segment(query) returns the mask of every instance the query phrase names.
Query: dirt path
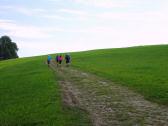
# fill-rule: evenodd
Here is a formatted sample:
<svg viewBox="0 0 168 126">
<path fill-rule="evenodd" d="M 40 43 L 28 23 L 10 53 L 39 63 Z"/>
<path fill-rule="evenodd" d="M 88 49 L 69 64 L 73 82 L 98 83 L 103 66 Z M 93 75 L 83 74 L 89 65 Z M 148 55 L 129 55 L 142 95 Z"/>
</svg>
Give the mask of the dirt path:
<svg viewBox="0 0 168 126">
<path fill-rule="evenodd" d="M 130 90 L 125 87 L 120 86 L 112 82 L 88 73 L 83 72 L 70 67 L 69 68 L 65 67 L 59 68 L 52 63 L 52 67 L 56 72 L 60 79 L 60 85 L 62 86 L 64 97 L 64 103 L 73 106 L 77 106 L 89 112 L 91 116 L 94 126 L 168 126 L 168 107 L 158 105 L 150 102 L 146 100 L 140 95 Z"/>
</svg>

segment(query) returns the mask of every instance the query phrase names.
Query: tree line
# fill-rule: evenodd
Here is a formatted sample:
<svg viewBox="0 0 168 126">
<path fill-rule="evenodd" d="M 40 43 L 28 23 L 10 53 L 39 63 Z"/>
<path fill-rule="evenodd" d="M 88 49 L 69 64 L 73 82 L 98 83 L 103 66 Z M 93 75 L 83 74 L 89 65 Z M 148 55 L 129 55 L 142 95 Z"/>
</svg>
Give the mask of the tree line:
<svg viewBox="0 0 168 126">
<path fill-rule="evenodd" d="M 1 36 L 0 39 L 0 60 L 4 60 L 9 59 L 18 58 L 18 53 L 17 55 L 18 48 L 16 43 L 14 42 L 12 42 L 11 38 L 8 36 Z"/>
</svg>

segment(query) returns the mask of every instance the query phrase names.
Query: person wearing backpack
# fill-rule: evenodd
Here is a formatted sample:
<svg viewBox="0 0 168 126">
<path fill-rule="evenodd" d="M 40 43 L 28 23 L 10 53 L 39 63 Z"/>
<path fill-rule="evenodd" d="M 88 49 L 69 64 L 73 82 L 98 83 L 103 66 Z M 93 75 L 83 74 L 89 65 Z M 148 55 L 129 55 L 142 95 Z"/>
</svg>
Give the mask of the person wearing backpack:
<svg viewBox="0 0 168 126">
<path fill-rule="evenodd" d="M 70 64 L 71 58 L 69 54 L 66 54 L 65 56 L 66 64 L 67 68 Z"/>
</svg>

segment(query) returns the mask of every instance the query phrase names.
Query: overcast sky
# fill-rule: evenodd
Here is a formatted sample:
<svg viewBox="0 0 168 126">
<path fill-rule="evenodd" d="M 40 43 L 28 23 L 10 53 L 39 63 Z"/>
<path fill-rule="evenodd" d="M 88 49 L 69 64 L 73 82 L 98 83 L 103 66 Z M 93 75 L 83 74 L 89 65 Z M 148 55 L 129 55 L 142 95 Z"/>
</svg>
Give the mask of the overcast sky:
<svg viewBox="0 0 168 126">
<path fill-rule="evenodd" d="M 94 49 L 107 48 L 124 47 L 141 45 L 160 44 L 168 44 L 168 0 L 0 0 L 0 36 L 5 35 L 9 35 L 15 43 L 16 42 L 19 48 L 19 56 L 23 57 L 27 56 L 40 55 L 44 54 L 61 52 L 87 50 Z"/>
</svg>

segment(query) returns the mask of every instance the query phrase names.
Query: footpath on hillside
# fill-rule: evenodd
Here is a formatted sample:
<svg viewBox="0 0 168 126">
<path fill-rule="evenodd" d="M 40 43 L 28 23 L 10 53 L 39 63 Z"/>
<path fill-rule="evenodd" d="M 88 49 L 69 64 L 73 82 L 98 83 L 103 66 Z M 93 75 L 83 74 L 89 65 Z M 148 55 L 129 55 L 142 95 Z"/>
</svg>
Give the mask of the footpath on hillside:
<svg viewBox="0 0 168 126">
<path fill-rule="evenodd" d="M 126 87 L 121 86 L 103 78 L 94 75 L 89 73 L 83 72 L 79 70 L 69 67 L 61 66 L 63 67 L 57 67 L 52 61 L 51 67 L 56 73 L 59 78 L 59 84 L 61 85 L 63 93 L 63 101 L 66 105 L 80 108 L 88 112 L 90 115 L 94 126 L 168 126 L 168 107 L 159 105 L 155 103 L 150 102 L 146 100 L 140 95 L 130 90 Z"/>
</svg>

